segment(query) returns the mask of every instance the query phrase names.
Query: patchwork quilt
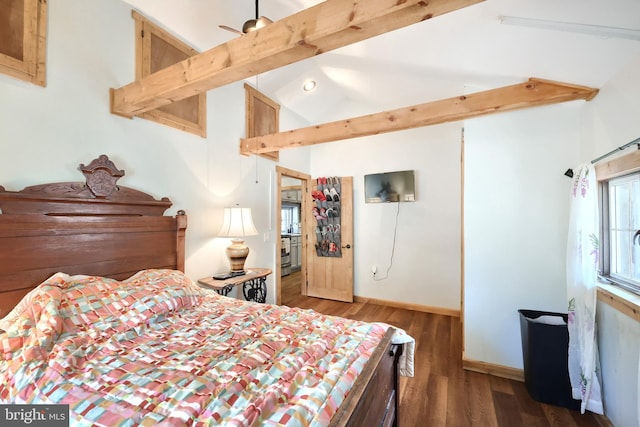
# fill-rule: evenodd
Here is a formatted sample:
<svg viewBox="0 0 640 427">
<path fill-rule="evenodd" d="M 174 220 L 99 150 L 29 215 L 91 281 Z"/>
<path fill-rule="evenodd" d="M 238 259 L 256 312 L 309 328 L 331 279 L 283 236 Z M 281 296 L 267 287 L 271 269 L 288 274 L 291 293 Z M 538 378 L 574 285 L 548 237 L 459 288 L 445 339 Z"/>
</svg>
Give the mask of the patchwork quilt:
<svg viewBox="0 0 640 427">
<path fill-rule="evenodd" d="M 256 304 L 225 297 L 198 287 L 180 272 L 169 270 L 145 270 L 124 281 L 85 276 L 54 275 L 31 292 L 0 324 L 0 403 L 53 403 L 70 404 L 71 425 L 135 426 L 190 425 L 267 426 L 271 425 L 326 426 L 383 336 L 387 326 L 322 315 L 312 311 L 264 304 Z"/>
</svg>

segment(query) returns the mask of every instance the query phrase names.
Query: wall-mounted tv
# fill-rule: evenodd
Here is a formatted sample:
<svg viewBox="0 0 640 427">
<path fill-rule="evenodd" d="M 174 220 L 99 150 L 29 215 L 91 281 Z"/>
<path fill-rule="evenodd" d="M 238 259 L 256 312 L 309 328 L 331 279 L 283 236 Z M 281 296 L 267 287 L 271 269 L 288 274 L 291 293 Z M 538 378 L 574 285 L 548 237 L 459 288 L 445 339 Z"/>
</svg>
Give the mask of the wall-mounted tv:
<svg viewBox="0 0 640 427">
<path fill-rule="evenodd" d="M 364 175 L 365 193 L 365 203 L 371 203 L 400 202 L 415 202 L 415 175 L 413 170 L 399 171 Z"/>
</svg>

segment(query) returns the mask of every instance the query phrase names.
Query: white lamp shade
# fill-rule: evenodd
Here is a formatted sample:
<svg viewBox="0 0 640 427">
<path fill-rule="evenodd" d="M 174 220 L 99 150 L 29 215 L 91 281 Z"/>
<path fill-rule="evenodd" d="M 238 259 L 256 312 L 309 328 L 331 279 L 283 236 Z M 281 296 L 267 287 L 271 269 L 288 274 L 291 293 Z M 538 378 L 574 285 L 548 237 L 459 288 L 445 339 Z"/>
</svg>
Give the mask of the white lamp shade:
<svg viewBox="0 0 640 427">
<path fill-rule="evenodd" d="M 255 227 L 252 219 L 251 208 L 232 207 L 228 208 L 224 208 L 224 213 L 223 224 L 218 234 L 219 237 L 238 237 L 258 235 L 258 231 Z"/>
</svg>

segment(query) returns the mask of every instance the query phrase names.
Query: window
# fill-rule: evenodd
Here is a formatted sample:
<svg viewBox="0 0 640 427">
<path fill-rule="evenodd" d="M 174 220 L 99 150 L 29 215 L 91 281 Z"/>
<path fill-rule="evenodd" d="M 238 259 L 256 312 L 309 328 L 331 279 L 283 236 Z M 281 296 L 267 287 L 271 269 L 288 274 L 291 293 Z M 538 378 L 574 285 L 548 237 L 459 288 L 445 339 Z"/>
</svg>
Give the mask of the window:
<svg viewBox="0 0 640 427">
<path fill-rule="evenodd" d="M 282 233 L 300 233 L 300 209 L 298 205 L 283 205 L 281 209 L 281 229 Z"/>
<path fill-rule="evenodd" d="M 136 23 L 136 79 L 139 80 L 144 77 L 195 55 L 199 52 L 151 22 L 133 10 L 132 15 Z M 140 117 L 206 138 L 206 93 L 201 93 L 141 114 Z"/>
<path fill-rule="evenodd" d="M 40 0 L 0 0 L 0 72 L 44 87 L 46 83 L 46 47 L 47 25 L 47 2 Z"/>
<path fill-rule="evenodd" d="M 253 87 L 245 83 L 246 115 L 246 138 L 250 138 L 279 132 L 279 117 L 280 105 Z M 279 151 L 263 153 L 258 155 L 266 158 L 277 161 L 279 160 Z"/>
<path fill-rule="evenodd" d="M 632 291 L 640 294 L 640 172 L 635 171 L 621 176 L 598 178 L 601 182 L 601 240 L 602 244 L 601 259 L 601 274 L 609 280 Z"/>
</svg>

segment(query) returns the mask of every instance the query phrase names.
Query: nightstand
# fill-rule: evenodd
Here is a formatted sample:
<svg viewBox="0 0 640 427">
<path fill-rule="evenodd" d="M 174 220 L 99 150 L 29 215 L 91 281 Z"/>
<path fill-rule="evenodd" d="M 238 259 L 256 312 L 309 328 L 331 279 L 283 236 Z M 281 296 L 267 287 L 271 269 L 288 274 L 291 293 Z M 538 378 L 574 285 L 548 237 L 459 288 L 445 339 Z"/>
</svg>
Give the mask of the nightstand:
<svg viewBox="0 0 640 427">
<path fill-rule="evenodd" d="M 261 303 L 265 303 L 267 293 L 266 278 L 272 271 L 266 268 L 247 268 L 246 274 L 222 280 L 217 280 L 212 277 L 206 277 L 198 280 L 198 285 L 202 287 L 215 290 L 218 294 L 226 296 L 235 286 L 242 285 L 243 289 L 243 293 L 246 300 Z"/>
</svg>

